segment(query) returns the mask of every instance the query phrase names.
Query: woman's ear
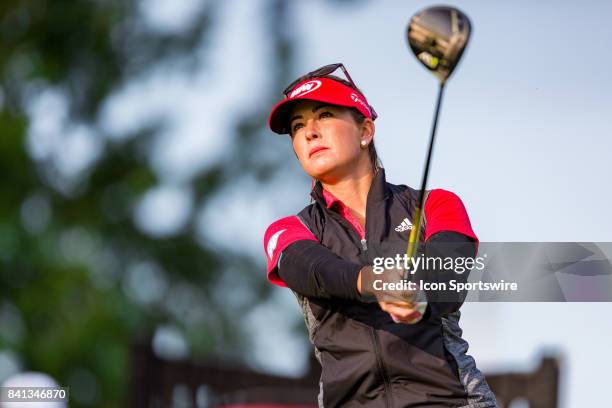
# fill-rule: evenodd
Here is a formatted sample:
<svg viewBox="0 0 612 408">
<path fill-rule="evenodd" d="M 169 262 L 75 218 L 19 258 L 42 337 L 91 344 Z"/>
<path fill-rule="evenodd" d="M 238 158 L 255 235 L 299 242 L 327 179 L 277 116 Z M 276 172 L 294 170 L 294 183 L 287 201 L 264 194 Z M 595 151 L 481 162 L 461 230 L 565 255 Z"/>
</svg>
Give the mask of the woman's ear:
<svg viewBox="0 0 612 408">
<path fill-rule="evenodd" d="M 375 125 L 373 120 L 369 118 L 365 118 L 361 126 L 362 130 L 362 139 L 367 141 L 368 145 L 369 144 L 371 143 L 375 133 Z"/>
</svg>

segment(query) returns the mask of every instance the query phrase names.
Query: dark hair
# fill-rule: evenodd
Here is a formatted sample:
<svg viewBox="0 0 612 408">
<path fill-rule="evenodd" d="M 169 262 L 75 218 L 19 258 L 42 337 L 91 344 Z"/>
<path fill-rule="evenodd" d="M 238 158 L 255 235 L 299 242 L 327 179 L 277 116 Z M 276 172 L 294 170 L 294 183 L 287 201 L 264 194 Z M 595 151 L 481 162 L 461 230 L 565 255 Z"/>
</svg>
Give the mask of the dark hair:
<svg viewBox="0 0 612 408">
<path fill-rule="evenodd" d="M 382 163 L 377 153 L 376 148 L 374 144 L 373 138 L 368 147 L 368 151 L 371 163 L 375 172 L 380 168 L 383 168 Z M 361 112 L 354 108 L 350 108 L 349 110 L 353 118 L 357 124 L 362 125 L 366 118 Z"/>
<path fill-rule="evenodd" d="M 374 144 L 374 140 L 372 140 L 368 147 L 369 156 L 375 173 L 378 169 L 383 167 L 382 162 L 379 157 L 377 153 L 376 148 Z M 355 90 L 363 96 L 363 92 L 357 87 L 352 84 L 348 81 L 342 78 L 333 75 L 329 75 L 325 77 L 332 79 L 345 85 Z M 354 120 L 360 125 L 364 122 L 366 118 L 360 111 L 355 108 L 348 108 Z"/>
<path fill-rule="evenodd" d="M 374 140 L 372 140 L 368 147 L 369 156 L 374 172 L 383 167 L 382 162 L 379 157 L 377 153 L 376 148 L 374 144 Z M 352 84 L 348 81 L 344 79 L 334 75 L 328 75 L 324 78 L 329 78 L 336 81 L 341 83 L 355 90 L 363 96 L 363 92 L 357 87 Z M 362 125 L 366 118 L 360 111 L 355 108 L 350 107 L 352 108 L 348 108 L 353 118 L 358 125 Z M 292 138 L 291 131 L 290 129 L 289 133 Z"/>
</svg>

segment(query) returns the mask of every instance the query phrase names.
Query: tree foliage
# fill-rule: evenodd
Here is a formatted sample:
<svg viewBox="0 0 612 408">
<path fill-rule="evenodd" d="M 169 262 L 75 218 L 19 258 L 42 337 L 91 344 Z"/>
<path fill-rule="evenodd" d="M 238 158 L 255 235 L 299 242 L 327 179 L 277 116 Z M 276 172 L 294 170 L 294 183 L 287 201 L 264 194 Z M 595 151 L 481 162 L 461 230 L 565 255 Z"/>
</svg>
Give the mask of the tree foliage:
<svg viewBox="0 0 612 408">
<path fill-rule="evenodd" d="M 213 294 L 223 273 L 236 273 L 249 282 L 257 296 L 251 296 L 244 302 L 262 301 L 267 293 L 260 279 L 255 278 L 253 261 L 246 257 L 230 259 L 197 241 L 193 219 L 180 231 L 169 237 L 151 237 L 137 228 L 133 220 L 134 206 L 144 193 L 161 182 L 147 157 L 152 141 L 163 123 L 143 123 L 133 135 L 106 135 L 100 123 L 102 109 L 116 91 L 167 61 L 182 61 L 187 69 L 206 69 L 206 62 L 194 56 L 196 47 L 209 46 L 210 32 L 216 21 L 215 9 L 220 2 L 204 2 L 198 15 L 179 32 L 163 32 L 149 27 L 142 16 L 143 1 L 4 0 L 0 6 L 0 230 L 0 350 L 11 350 L 19 357 L 23 369 L 47 372 L 72 391 L 71 406 L 119 406 L 125 401 L 129 379 L 129 344 L 140 336 L 147 337 L 162 323 L 182 330 L 194 355 L 215 354 L 240 358 L 247 338 L 241 331 L 239 320 Z M 39 147 L 32 144 L 32 107 L 50 91 L 66 103 L 68 124 L 85 128 L 99 139 L 100 151 L 78 175 L 62 172 L 56 156 L 37 153 Z M 272 173 L 273 165 L 249 160 L 254 138 L 263 127 L 262 111 L 254 110 L 238 119 L 235 129 L 239 142 L 235 152 L 239 160 L 232 167 L 218 163 L 194 175 L 189 182 L 197 205 L 204 205 L 225 181 L 248 169 L 263 178 Z M 277 81 L 277 90 L 288 77 L 289 43 L 283 24 L 286 2 L 270 0 L 266 14 Z M 133 285 L 149 287 L 149 297 L 134 296 Z"/>
</svg>

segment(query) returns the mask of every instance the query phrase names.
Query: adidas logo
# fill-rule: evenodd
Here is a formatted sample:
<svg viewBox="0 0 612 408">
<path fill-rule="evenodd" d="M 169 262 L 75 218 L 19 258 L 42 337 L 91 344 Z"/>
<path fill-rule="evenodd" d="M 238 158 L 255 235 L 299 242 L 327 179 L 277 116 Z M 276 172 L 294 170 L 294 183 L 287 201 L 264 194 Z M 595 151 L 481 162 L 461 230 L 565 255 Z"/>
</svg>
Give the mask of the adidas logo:
<svg viewBox="0 0 612 408">
<path fill-rule="evenodd" d="M 395 229 L 395 231 L 400 232 L 406 231 L 407 230 L 411 230 L 413 229 L 413 225 L 409 219 L 407 218 L 405 218 Z"/>
</svg>

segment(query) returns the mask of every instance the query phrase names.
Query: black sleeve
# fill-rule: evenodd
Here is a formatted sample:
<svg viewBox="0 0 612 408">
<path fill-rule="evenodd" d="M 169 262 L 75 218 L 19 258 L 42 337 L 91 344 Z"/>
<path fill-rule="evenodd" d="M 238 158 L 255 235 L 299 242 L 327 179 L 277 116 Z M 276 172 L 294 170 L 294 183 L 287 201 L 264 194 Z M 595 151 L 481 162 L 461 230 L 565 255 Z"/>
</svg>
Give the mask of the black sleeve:
<svg viewBox="0 0 612 408">
<path fill-rule="evenodd" d="M 357 289 L 357 279 L 361 266 L 344 260 L 327 248 L 319 243 L 307 240 L 300 240 L 290 245 L 283 251 L 279 265 L 278 273 L 289 288 L 302 295 L 310 297 L 328 298 L 335 297 L 354 300 L 360 298 Z"/>
<path fill-rule="evenodd" d="M 446 270 L 440 269 L 437 265 L 432 267 L 423 269 L 421 277 L 425 281 L 441 283 L 446 283 L 447 287 L 447 291 L 426 291 L 427 298 L 431 309 L 431 313 L 436 316 L 451 313 L 458 310 L 467 296 L 467 291 L 459 292 L 448 289 L 449 281 L 454 279 L 458 282 L 467 282 L 470 270 L 466 268 L 462 268 L 462 273 L 458 273 L 459 269 L 451 270 Z M 442 231 L 430 237 L 425 243 L 425 258 L 438 257 L 442 259 L 452 258 L 456 265 L 462 264 L 456 261 L 460 258 L 475 258 L 477 251 L 476 244 L 472 238 L 460 233 L 449 231 Z"/>
</svg>

